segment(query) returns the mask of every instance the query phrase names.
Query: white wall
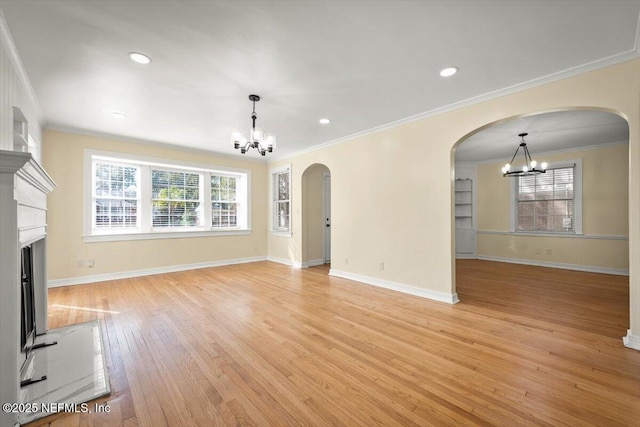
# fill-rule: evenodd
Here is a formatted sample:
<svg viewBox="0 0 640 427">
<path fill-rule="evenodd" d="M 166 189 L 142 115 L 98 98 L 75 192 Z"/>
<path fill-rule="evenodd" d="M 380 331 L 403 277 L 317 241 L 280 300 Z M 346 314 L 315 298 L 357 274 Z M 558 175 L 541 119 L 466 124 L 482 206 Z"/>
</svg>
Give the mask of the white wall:
<svg viewBox="0 0 640 427">
<path fill-rule="evenodd" d="M 0 9 L 0 150 L 13 150 L 13 107 L 19 107 L 29 122 L 29 133 L 39 147 L 41 143 L 41 131 L 38 102 L 33 95 L 33 91 L 15 49 L 4 17 Z M 35 158 L 40 163 L 40 155 Z"/>
<path fill-rule="evenodd" d="M 273 162 L 272 168 L 286 163 L 292 166 L 293 207 L 292 238 L 269 236 L 269 256 L 275 259 L 289 259 L 293 265 L 302 261 L 301 217 L 301 174 L 310 164 L 319 163 L 328 165 L 332 176 L 332 267 L 359 278 L 396 287 L 403 286 L 434 297 L 455 295 L 455 271 L 453 209 L 453 192 L 455 145 L 483 127 L 513 117 L 574 108 L 592 108 L 616 113 L 627 119 L 629 126 L 629 247 L 631 335 L 640 337 L 640 70 L 640 60 L 637 59 L 570 77 L 394 127 L 382 130 Z M 379 269 L 379 262 L 385 262 L 384 270 Z"/>
<path fill-rule="evenodd" d="M 625 143 L 551 153 L 536 153 L 537 157 L 553 164 L 579 160 L 582 165 L 582 234 L 573 236 L 526 235 L 510 232 L 511 190 L 514 178 L 504 178 L 500 170 L 505 161 L 497 161 L 478 165 L 477 193 L 478 203 L 478 254 L 479 258 L 512 261 L 617 274 L 628 274 L 629 262 L 628 242 L 629 222 L 628 202 L 629 192 L 629 146 Z"/>
<path fill-rule="evenodd" d="M 49 196 L 48 253 L 48 277 L 51 285 L 62 285 L 95 281 L 175 270 L 196 266 L 218 265 L 266 258 L 267 248 L 267 199 L 268 195 L 267 164 L 239 157 L 231 158 L 198 151 L 135 143 L 94 136 L 45 129 L 44 134 L 43 165 L 58 186 Z M 251 232 L 246 235 L 226 235 L 130 241 L 90 242 L 84 241 L 84 182 L 85 172 L 84 157 L 85 149 L 129 154 L 180 162 L 204 164 L 247 170 L 251 171 Z M 93 267 L 89 267 L 80 261 L 89 259 L 94 261 Z"/>
<path fill-rule="evenodd" d="M 41 130 L 37 102 L 34 96 L 29 82 L 18 57 L 1 10 L 0 11 L 0 150 L 13 150 L 13 107 L 18 107 L 26 117 L 29 122 L 29 133 L 39 146 L 41 139 Z M 15 354 L 19 335 L 14 327 L 18 324 L 15 320 L 19 318 L 16 301 L 20 301 L 19 294 L 5 288 L 0 296 L 4 302 L 1 340 L 2 350 L 2 365 L 0 394 L 3 402 L 12 402 L 17 403 L 18 377 Z M 15 188 L 6 187 L 1 190 L 5 197 L 3 201 L 5 209 L 17 203 L 13 200 L 15 196 Z M 0 413 L 0 425 L 13 425 L 17 420 L 17 413 Z M 1 245 L 13 248 L 17 231 L 14 227 L 13 232 L 8 234 L 3 232 Z M 15 227 L 16 214 L 8 215 L 7 211 L 3 211 L 2 225 L 10 225 Z M 9 272 L 3 270 L 3 279 L 2 286 L 13 283 L 13 279 L 9 275 L 9 280 L 5 281 L 6 273 L 15 273 L 12 268 Z M 3 261 L 17 266 L 17 258 L 4 255 Z M 39 155 L 35 160 L 40 161 Z"/>
</svg>

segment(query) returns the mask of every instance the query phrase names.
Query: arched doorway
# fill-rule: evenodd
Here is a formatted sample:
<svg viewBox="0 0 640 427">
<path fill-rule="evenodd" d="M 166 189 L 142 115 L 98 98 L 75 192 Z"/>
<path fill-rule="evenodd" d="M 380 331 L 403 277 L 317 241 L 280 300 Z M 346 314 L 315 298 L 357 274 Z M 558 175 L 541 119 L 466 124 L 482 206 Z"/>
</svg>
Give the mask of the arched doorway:
<svg viewBox="0 0 640 427">
<path fill-rule="evenodd" d="M 330 263 L 331 257 L 331 176 L 329 168 L 323 164 L 312 164 L 302 173 L 302 267 L 311 267 Z"/>
<path fill-rule="evenodd" d="M 551 267 L 566 270 L 614 274 L 619 277 L 629 275 L 629 126 L 625 119 L 608 111 L 593 109 L 571 109 L 508 118 L 479 128 L 462 138 L 454 147 L 455 172 L 453 209 L 457 267 L 471 264 L 460 259 L 467 258 L 536 267 Z M 523 177 L 504 177 L 501 168 L 510 161 L 521 141 L 519 134 L 527 132 L 526 143 L 535 161 L 549 163 L 548 173 Z M 470 234 L 474 240 L 472 251 L 459 249 L 460 242 Z M 521 149 L 511 167 L 519 170 L 524 165 Z M 540 282 L 531 286 L 534 297 L 541 298 L 541 294 L 536 294 L 545 284 Z M 520 268 L 521 275 L 538 274 L 532 267 Z M 472 233 L 458 225 L 472 223 Z M 467 187 L 472 189 L 471 197 L 461 191 Z M 464 301 L 464 292 L 456 285 L 460 298 Z M 616 334 L 623 334 L 624 330 L 617 325 Z M 522 281 L 521 277 L 512 277 L 513 282 Z M 476 268 L 476 274 L 485 274 Z"/>
</svg>

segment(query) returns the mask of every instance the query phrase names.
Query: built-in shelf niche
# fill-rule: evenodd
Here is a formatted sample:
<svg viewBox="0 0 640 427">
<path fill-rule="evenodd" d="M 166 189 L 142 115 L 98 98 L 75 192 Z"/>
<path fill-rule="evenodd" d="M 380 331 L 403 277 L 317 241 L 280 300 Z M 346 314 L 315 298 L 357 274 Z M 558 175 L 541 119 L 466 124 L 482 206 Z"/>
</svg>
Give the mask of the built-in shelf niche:
<svg viewBox="0 0 640 427">
<path fill-rule="evenodd" d="M 473 181 L 470 179 L 456 179 L 455 184 L 455 220 L 457 229 L 473 229 Z"/>
<path fill-rule="evenodd" d="M 28 121 L 23 113 L 20 108 L 13 106 L 13 150 L 20 152 L 29 152 L 29 142 Z"/>
<path fill-rule="evenodd" d="M 454 192 L 454 205 L 456 253 L 457 257 L 473 257 L 476 251 L 476 242 L 474 218 L 474 189 L 475 167 L 456 167 L 456 175 L 458 176 L 455 181 Z"/>
</svg>

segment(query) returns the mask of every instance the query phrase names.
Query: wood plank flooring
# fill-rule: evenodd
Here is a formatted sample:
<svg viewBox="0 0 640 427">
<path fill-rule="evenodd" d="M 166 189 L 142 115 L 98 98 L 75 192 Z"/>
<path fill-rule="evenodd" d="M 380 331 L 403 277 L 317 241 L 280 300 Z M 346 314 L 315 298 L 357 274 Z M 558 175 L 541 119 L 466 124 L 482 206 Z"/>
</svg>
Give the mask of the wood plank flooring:
<svg viewBox="0 0 640 427">
<path fill-rule="evenodd" d="M 621 341 L 628 325 L 628 277 L 623 277 L 472 260 L 457 260 L 457 285 L 461 303 L 449 305 L 328 276 L 326 267 L 298 270 L 267 262 L 213 268 L 53 289 L 49 290 L 49 327 L 54 328 L 100 318 L 107 349 L 112 395 L 99 401 L 110 405 L 110 413 L 60 414 L 35 422 L 29 426 L 155 426 L 291 425 L 514 426 L 540 425 L 601 426 L 637 426 L 640 419 L 640 352 L 624 348 Z"/>
</svg>

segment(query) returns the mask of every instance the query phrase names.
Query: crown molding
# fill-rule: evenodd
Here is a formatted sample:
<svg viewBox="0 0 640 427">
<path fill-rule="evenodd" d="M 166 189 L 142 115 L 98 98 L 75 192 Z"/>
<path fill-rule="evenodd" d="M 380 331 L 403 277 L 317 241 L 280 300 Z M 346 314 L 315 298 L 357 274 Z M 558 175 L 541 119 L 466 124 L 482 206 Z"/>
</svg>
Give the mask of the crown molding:
<svg viewBox="0 0 640 427">
<path fill-rule="evenodd" d="M 106 139 L 123 142 L 144 145 L 159 148 L 164 148 L 194 153 L 204 154 L 232 160 L 266 164 L 267 160 L 262 158 L 250 157 L 241 157 L 240 155 L 232 154 L 181 145 L 137 138 L 97 131 L 64 126 L 52 125 L 48 125 L 43 128 L 43 131 L 52 131 L 68 133 Z"/>
<path fill-rule="evenodd" d="M 0 42 L 4 46 L 8 57 L 13 66 L 19 80 L 22 84 L 31 102 L 32 107 L 38 123 L 42 124 L 44 120 L 42 110 L 30 81 L 19 55 L 10 32 L 2 10 L 0 8 Z"/>
<path fill-rule="evenodd" d="M 359 132 L 323 143 L 285 155 L 268 159 L 269 164 L 323 149 L 374 133 L 397 127 L 420 120 L 505 96 L 554 82 L 628 61 L 640 58 L 640 15 L 639 17 L 639 25 L 635 43 L 633 48 L 627 51 L 596 60 L 537 78 L 456 102 L 424 112 L 378 126 Z"/>
<path fill-rule="evenodd" d="M 538 158 L 559 154 L 578 151 L 584 151 L 605 148 L 618 145 L 629 145 L 628 139 L 623 141 L 616 141 L 585 146 L 569 148 L 540 152 L 536 152 L 535 155 Z M 476 161 L 465 161 L 455 162 L 456 167 L 461 166 L 466 166 L 488 164 L 502 162 L 511 158 L 510 156 L 501 157 Z"/>
<path fill-rule="evenodd" d="M 640 13 L 639 13 L 637 22 L 636 37 L 634 47 L 634 49 L 639 56 L 640 54 Z"/>
</svg>

